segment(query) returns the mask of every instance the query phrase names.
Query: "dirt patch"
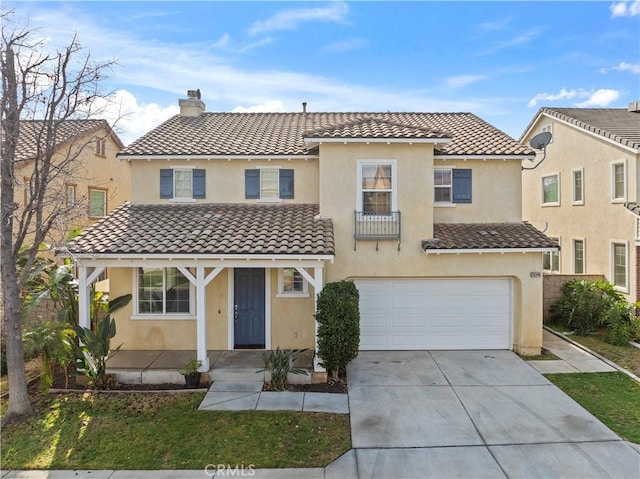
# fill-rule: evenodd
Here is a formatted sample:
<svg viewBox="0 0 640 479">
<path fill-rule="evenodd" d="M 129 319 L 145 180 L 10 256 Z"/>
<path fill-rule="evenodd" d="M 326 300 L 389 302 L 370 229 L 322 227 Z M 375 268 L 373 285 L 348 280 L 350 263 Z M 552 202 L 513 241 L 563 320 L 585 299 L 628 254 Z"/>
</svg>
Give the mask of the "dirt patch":
<svg viewBox="0 0 640 479">
<path fill-rule="evenodd" d="M 340 379 L 338 380 L 330 380 L 326 383 L 308 384 L 291 384 L 287 385 L 287 390 L 294 392 L 310 392 L 333 393 L 347 393 L 347 384 L 346 379 Z M 263 391 L 270 391 L 270 385 L 266 382 L 263 386 Z"/>
</svg>

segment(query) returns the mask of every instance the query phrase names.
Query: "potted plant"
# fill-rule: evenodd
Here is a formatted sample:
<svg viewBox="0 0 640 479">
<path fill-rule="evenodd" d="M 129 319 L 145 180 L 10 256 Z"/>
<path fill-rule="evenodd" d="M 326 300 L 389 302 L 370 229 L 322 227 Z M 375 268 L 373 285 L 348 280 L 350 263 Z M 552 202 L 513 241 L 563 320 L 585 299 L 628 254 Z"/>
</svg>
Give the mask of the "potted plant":
<svg viewBox="0 0 640 479">
<path fill-rule="evenodd" d="M 186 386 L 189 388 L 197 388 L 200 383 L 200 378 L 201 374 L 198 370 L 202 365 L 201 361 L 196 359 L 192 359 L 186 363 L 184 367 L 178 370 L 185 378 Z"/>
</svg>

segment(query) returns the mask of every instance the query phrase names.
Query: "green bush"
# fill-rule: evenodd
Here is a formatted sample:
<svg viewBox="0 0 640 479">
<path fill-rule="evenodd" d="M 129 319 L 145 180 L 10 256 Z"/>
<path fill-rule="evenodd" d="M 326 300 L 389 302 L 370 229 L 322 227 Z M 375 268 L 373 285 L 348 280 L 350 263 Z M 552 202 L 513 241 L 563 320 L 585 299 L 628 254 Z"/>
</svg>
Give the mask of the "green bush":
<svg viewBox="0 0 640 479">
<path fill-rule="evenodd" d="M 561 297 L 553 303 L 551 307 L 552 319 L 572 328 L 580 335 L 584 335 L 588 333 L 597 331 L 604 321 L 604 314 L 614 305 L 620 302 L 625 302 L 623 295 L 611 284 L 600 280 L 592 281 L 575 279 L 564 284 L 561 290 Z"/>
<path fill-rule="evenodd" d="M 317 353 L 320 359 L 320 364 L 336 379 L 343 373 L 348 363 L 357 357 L 359 348 L 360 333 L 359 293 L 353 281 L 340 281 L 327 284 L 318 296 L 317 304 L 316 319 L 318 323 L 318 349 Z"/>
<path fill-rule="evenodd" d="M 616 345 L 627 345 L 629 341 L 640 338 L 640 318 L 635 315 L 636 306 L 622 301 L 614 304 L 603 314 L 603 322 L 605 326 L 606 332 L 605 338 L 607 342 Z"/>
<path fill-rule="evenodd" d="M 107 361 L 115 352 L 119 350 L 120 346 L 113 350 L 110 347 L 111 339 L 116 335 L 116 325 L 115 320 L 110 318 L 110 316 L 106 316 L 99 321 L 97 328 L 95 332 L 87 328 L 76 326 L 75 331 L 81 342 L 77 355 L 76 361 L 78 370 L 84 373 L 87 377 L 91 386 L 100 389 L 109 389 L 112 385 L 113 379 L 106 372 L 106 365 Z"/>
<path fill-rule="evenodd" d="M 301 368 L 294 367 L 293 363 L 301 353 L 308 349 L 289 349 L 281 350 L 278 346 L 277 349 L 268 353 L 263 353 L 262 357 L 265 367 L 257 371 L 259 373 L 270 372 L 270 389 L 277 391 L 285 391 L 289 373 L 296 374 L 307 375 L 307 371 Z"/>
</svg>

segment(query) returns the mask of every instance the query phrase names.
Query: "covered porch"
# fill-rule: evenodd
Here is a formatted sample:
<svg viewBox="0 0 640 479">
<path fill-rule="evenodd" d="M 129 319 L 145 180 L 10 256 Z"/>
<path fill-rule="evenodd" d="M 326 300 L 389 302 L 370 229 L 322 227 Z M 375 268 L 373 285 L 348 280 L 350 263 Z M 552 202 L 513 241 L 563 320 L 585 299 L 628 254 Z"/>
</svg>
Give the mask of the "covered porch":
<svg viewBox="0 0 640 479">
<path fill-rule="evenodd" d="M 115 352 L 107 363 L 107 372 L 115 375 L 117 381 L 126 384 L 158 384 L 171 383 L 180 384 L 184 382 L 183 376 L 178 372 L 187 362 L 197 357 L 197 350 L 126 350 Z M 263 354 L 269 352 L 262 350 L 208 350 L 207 355 L 210 370 L 204 371 L 208 376 L 210 382 L 218 381 L 235 382 L 264 382 L 264 374 L 255 372 L 264 367 Z M 319 379 L 314 373 L 314 351 L 308 350 L 300 354 L 293 366 L 307 370 L 308 375 L 291 375 L 290 382 L 302 384 L 314 382 L 314 378 Z"/>
</svg>

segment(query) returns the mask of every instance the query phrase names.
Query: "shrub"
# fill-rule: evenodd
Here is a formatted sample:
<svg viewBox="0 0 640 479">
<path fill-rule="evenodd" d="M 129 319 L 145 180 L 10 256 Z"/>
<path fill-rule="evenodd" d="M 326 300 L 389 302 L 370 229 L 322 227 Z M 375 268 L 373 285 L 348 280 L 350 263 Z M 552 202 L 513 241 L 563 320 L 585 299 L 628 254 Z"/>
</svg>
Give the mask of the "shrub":
<svg viewBox="0 0 640 479">
<path fill-rule="evenodd" d="M 552 304 L 551 308 L 552 318 L 576 330 L 577 334 L 582 335 L 596 331 L 603 321 L 603 316 L 615 303 L 624 302 L 624 298 L 621 293 L 617 291 L 611 283 L 607 283 L 600 280 L 592 281 L 575 279 L 564 284 L 561 290 L 561 297 Z"/>
<path fill-rule="evenodd" d="M 277 349 L 268 353 L 263 353 L 262 357 L 265 367 L 257 371 L 259 373 L 270 372 L 271 379 L 270 382 L 270 390 L 282 391 L 286 388 L 288 373 L 307 375 L 307 372 L 301 368 L 293 367 L 293 363 L 301 353 L 308 349 L 289 349 L 281 350 L 278 346 Z"/>
<path fill-rule="evenodd" d="M 78 370 L 83 371 L 89 380 L 90 385 L 98 389 L 109 389 L 113 383 L 113 379 L 108 376 L 106 372 L 106 363 L 110 356 L 120 348 L 120 345 L 112 352 L 110 348 L 110 342 L 116 333 L 116 327 L 115 320 L 110 318 L 110 316 L 106 316 L 99 321 L 96 332 L 86 328 L 78 326 L 75 330 L 82 344 L 79 349 L 77 357 Z"/>
<path fill-rule="evenodd" d="M 340 281 L 327 284 L 318 296 L 317 304 L 316 319 L 318 323 L 318 355 L 322 366 L 336 379 L 342 374 L 349 362 L 357 357 L 359 347 L 360 329 L 359 293 L 353 281 Z"/>
<path fill-rule="evenodd" d="M 627 345 L 630 340 L 640 338 L 640 317 L 636 316 L 635 312 L 637 304 L 633 305 L 622 301 L 614 304 L 603 314 L 603 322 L 606 328 L 606 333 L 605 338 L 607 342 L 616 345 Z"/>
</svg>

